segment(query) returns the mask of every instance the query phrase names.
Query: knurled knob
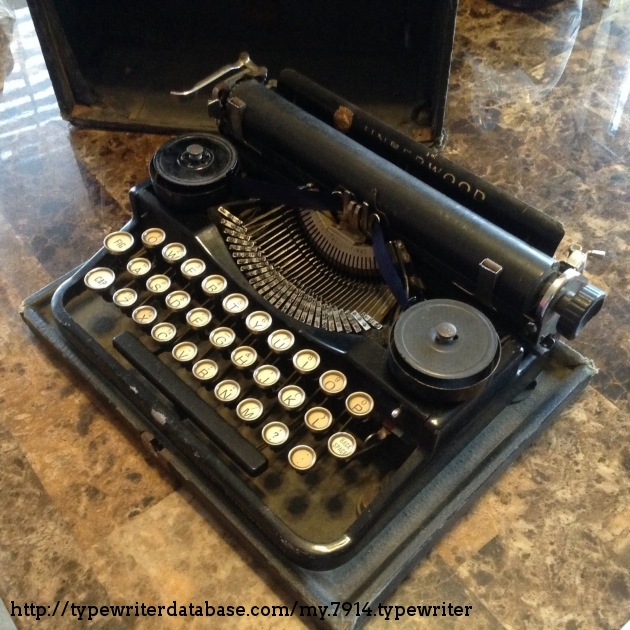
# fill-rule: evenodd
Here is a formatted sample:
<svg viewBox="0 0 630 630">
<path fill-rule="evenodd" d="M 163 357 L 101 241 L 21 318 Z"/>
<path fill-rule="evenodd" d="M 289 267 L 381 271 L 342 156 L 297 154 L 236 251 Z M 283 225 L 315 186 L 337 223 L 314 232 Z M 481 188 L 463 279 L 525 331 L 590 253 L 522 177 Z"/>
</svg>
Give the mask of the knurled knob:
<svg viewBox="0 0 630 630">
<path fill-rule="evenodd" d="M 560 298 L 553 309 L 560 315 L 557 325 L 558 332 L 569 340 L 575 339 L 585 324 L 597 314 L 603 305 L 606 295 L 602 290 L 592 285 L 588 284 L 579 289 L 576 293 L 567 293 Z"/>
</svg>

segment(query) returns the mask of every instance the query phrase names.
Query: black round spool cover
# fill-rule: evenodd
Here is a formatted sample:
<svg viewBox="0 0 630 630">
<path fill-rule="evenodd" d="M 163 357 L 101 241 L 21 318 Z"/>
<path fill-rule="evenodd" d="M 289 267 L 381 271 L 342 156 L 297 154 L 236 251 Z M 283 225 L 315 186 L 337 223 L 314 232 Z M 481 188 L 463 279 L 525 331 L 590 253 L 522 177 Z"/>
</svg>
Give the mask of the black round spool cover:
<svg viewBox="0 0 630 630">
<path fill-rule="evenodd" d="M 494 369 L 495 358 L 499 349 L 499 339 L 494 327 L 488 318 L 472 306 L 455 300 L 439 299 L 422 302 L 411 307 L 400 316 L 395 325 L 393 335 L 393 342 L 395 351 L 405 368 L 423 380 L 448 387 L 448 382 L 471 383 L 488 375 L 488 370 Z M 456 338 L 449 342 L 439 343 L 436 327 L 443 323 L 449 323 L 455 326 L 457 330 Z"/>
<path fill-rule="evenodd" d="M 197 133 L 177 137 L 167 142 L 158 149 L 153 158 L 152 162 L 156 172 L 166 183 L 178 186 L 204 188 L 222 184 L 227 176 L 235 170 L 238 162 L 238 156 L 235 148 L 231 143 L 219 136 Z M 182 160 L 182 156 L 186 154 L 187 148 L 193 145 L 200 145 L 209 159 L 204 160 L 201 164 L 194 167 L 186 166 L 186 160 Z"/>
</svg>

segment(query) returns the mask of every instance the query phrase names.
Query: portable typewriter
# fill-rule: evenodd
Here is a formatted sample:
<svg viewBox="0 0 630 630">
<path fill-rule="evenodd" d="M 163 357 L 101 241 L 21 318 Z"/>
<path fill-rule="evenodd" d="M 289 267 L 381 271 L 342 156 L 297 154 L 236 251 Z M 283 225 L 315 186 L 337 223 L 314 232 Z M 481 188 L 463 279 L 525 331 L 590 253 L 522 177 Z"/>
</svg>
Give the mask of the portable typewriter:
<svg viewBox="0 0 630 630">
<path fill-rule="evenodd" d="M 130 191 L 134 217 L 121 231 L 106 235 L 103 249 L 60 284 L 51 299 L 51 313 L 65 343 L 143 417 L 158 448 L 167 448 L 199 470 L 280 552 L 298 565 L 319 570 L 340 565 L 362 549 L 403 509 L 414 492 L 439 476 L 450 460 L 510 403 L 533 389 L 560 335 L 572 340 L 603 305 L 605 295 L 582 275 L 587 254 L 576 249 L 565 263 L 551 257 L 563 234 L 557 224 L 533 211 L 481 216 L 486 194 L 448 173 L 439 177 L 443 192 L 407 171 L 404 160 L 419 164 L 415 145 L 335 96 L 291 71 L 281 74 L 279 85 L 267 82 L 266 71 L 244 55 L 181 96 L 213 84 L 209 112 L 218 122 L 221 135 L 193 134 L 170 140 L 152 157 L 149 180 Z M 428 166 L 425 181 L 437 172 Z"/>
</svg>

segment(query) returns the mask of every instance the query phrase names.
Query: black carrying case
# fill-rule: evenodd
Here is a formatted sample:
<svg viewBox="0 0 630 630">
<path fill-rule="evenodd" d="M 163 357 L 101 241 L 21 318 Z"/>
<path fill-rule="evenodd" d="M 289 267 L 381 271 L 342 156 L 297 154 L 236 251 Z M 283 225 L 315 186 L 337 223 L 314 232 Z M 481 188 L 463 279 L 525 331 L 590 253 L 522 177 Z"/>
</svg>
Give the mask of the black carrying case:
<svg viewBox="0 0 630 630">
<path fill-rule="evenodd" d="M 299 617 L 303 607 L 329 606 L 324 615 L 319 612 L 301 617 L 302 621 L 331 630 L 348 630 L 357 628 L 377 616 L 378 604 L 385 604 L 393 591 L 431 549 L 515 460 L 552 422 L 562 411 L 574 402 L 596 371 L 591 362 L 561 342 L 555 345 L 549 365 L 538 377 L 536 387 L 528 397 L 507 407 L 471 441 L 463 447 L 455 438 L 448 446 L 455 456 L 442 473 L 425 487 L 406 489 L 411 501 L 368 545 L 349 561 L 331 570 L 317 571 L 300 567 L 278 552 L 269 542 L 234 506 L 220 489 L 214 486 L 166 441 L 156 450 L 151 426 L 127 399 L 73 349 L 55 323 L 49 303 L 56 288 L 77 270 L 73 271 L 25 300 L 21 308 L 21 315 L 32 330 L 90 384 L 106 403 L 116 409 L 153 455 L 168 465 L 185 484 L 210 507 L 214 515 L 225 523 L 240 542 L 271 574 L 287 595 L 285 603 L 294 616 Z M 353 604 L 348 615 L 339 605 L 344 603 Z M 433 605 L 437 602 L 414 602 L 413 604 Z M 408 603 L 396 600 L 396 606 Z M 360 603 L 358 616 L 355 602 Z"/>
<path fill-rule="evenodd" d="M 76 125 L 164 132 L 209 129 L 204 97 L 176 106 L 168 91 L 188 87 L 247 50 L 255 62 L 268 66 L 272 78 L 289 65 L 340 93 L 392 124 L 406 123 L 427 140 L 441 139 L 458 0 L 378 0 L 367 3 L 356 0 L 342 3 L 326 0 L 240 0 L 236 2 L 193 0 L 183 3 L 172 0 L 86 2 L 79 0 L 27 0 L 63 117 Z"/>
<path fill-rule="evenodd" d="M 184 4 L 172 0 L 88 2 L 77 0 L 27 0 L 63 117 L 77 126 L 171 133 L 214 129 L 205 104 L 212 93 L 209 87 L 189 102 L 175 101 L 169 91 L 187 89 L 246 50 L 257 64 L 268 66 L 270 78 L 279 78 L 279 92 L 329 124 L 338 105 L 352 104 L 356 120 L 349 136 L 477 213 L 552 256 L 564 234 L 562 225 L 428 148 L 440 148 L 445 140 L 443 128 L 458 1 L 454 0 L 378 0 L 367 3 L 354 0 L 340 4 L 331 0 L 240 0 L 236 2 L 192 0 Z"/>
</svg>

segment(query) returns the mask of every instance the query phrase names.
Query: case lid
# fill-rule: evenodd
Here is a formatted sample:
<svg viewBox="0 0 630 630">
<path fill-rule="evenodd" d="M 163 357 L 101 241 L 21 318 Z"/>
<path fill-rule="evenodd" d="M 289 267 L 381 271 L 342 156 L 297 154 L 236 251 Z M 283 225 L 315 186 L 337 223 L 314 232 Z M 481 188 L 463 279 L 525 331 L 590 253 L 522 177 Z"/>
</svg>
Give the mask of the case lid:
<svg viewBox="0 0 630 630">
<path fill-rule="evenodd" d="M 184 104 L 172 100 L 169 91 L 186 88 L 247 50 L 256 63 L 269 67 L 269 77 L 275 78 L 283 67 L 292 67 L 361 106 L 384 121 L 403 127 L 421 141 L 441 138 L 456 14 L 457 0 L 384 0 L 335 2 L 331 0 L 244 0 L 237 2 L 191 0 L 183 4 L 174 0 L 140 0 L 130 3 L 119 0 L 90 4 L 79 0 L 28 0 L 63 117 L 76 125 L 138 130 L 173 132 L 208 129 L 210 125 L 203 96 Z"/>
</svg>

